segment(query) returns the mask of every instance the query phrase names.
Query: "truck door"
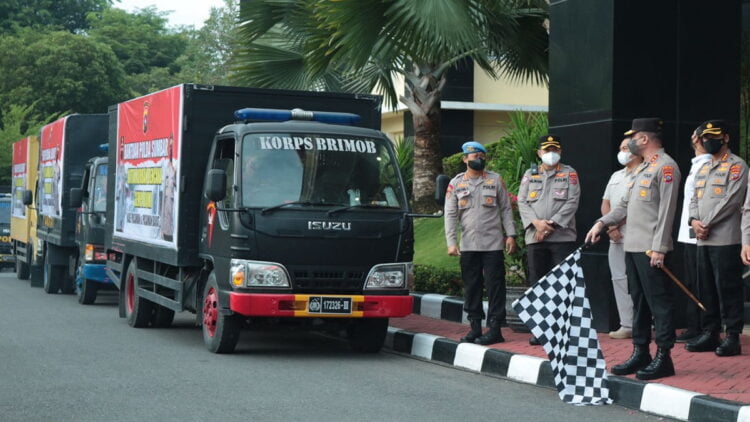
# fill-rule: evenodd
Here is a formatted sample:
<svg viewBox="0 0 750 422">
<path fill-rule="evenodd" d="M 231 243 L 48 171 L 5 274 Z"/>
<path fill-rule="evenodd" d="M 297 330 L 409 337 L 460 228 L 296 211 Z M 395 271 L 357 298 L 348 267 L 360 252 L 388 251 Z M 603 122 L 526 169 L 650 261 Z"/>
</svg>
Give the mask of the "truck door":
<svg viewBox="0 0 750 422">
<path fill-rule="evenodd" d="M 214 145 L 214 150 L 212 151 L 210 169 L 220 169 L 226 172 L 227 178 L 225 198 L 218 203 L 209 201 L 206 206 L 205 234 L 203 243 L 204 249 L 213 255 L 218 255 L 228 256 L 231 223 L 234 217 L 231 212 L 221 211 L 221 209 L 235 208 L 236 187 L 235 178 L 235 141 L 233 136 L 218 138 Z"/>
</svg>

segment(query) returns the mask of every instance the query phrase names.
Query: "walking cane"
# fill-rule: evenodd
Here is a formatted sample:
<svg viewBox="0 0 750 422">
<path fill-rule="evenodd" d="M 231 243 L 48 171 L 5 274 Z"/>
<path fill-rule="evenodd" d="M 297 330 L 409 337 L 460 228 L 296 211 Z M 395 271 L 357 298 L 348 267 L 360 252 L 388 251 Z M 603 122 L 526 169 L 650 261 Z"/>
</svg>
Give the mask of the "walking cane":
<svg viewBox="0 0 750 422">
<path fill-rule="evenodd" d="M 676 278 L 672 272 L 662 264 L 659 268 L 661 268 L 668 276 L 688 297 L 696 303 L 698 307 L 705 311 L 707 310 L 704 306 L 684 284 Z M 653 251 L 649 250 L 644 253 L 649 257 L 651 257 Z"/>
</svg>

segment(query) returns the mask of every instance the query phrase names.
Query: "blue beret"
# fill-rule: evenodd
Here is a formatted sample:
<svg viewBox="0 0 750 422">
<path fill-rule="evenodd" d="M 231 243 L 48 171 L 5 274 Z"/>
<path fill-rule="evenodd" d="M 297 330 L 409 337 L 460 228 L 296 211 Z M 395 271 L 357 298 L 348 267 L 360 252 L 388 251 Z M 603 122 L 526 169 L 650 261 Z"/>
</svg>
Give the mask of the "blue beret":
<svg viewBox="0 0 750 422">
<path fill-rule="evenodd" d="M 475 141 L 470 141 L 463 144 L 462 147 L 463 154 L 469 154 L 477 152 L 482 152 L 487 153 L 487 151 L 485 147 L 480 143 Z"/>
</svg>

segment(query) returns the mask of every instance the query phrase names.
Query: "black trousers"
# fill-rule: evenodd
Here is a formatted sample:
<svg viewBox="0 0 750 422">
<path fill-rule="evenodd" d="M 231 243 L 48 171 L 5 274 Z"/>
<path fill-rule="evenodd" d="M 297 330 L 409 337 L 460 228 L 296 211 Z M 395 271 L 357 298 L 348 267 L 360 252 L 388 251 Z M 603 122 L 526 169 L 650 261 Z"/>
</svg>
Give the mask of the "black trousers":
<svg viewBox="0 0 750 422">
<path fill-rule="evenodd" d="M 648 345 L 651 340 L 651 325 L 654 320 L 656 343 L 659 347 L 671 349 L 675 341 L 675 331 L 673 318 L 674 302 L 669 286 L 671 282 L 661 269 L 650 266 L 650 258 L 644 252 L 626 252 L 626 269 L 630 294 L 634 304 L 633 345 Z"/>
<path fill-rule="evenodd" d="M 565 259 L 571 253 L 575 250 L 575 242 L 544 242 L 527 245 L 527 256 L 529 273 L 528 283 L 533 284 L 543 277 L 553 268 Z"/>
<path fill-rule="evenodd" d="M 483 287 L 486 281 L 488 301 L 488 319 L 496 319 L 501 323 L 505 323 L 506 313 L 505 306 L 506 296 L 504 259 L 503 250 L 498 251 L 461 251 L 460 262 L 462 277 L 465 285 L 464 302 L 464 309 L 467 313 L 470 320 L 479 320 L 484 319 L 483 300 Z"/>
<path fill-rule="evenodd" d="M 684 244 L 684 277 L 683 282 L 690 291 L 697 295 L 699 291 L 698 274 L 697 245 L 686 243 Z M 686 328 L 691 331 L 700 332 L 700 310 L 695 302 L 688 300 L 686 306 Z"/>
<path fill-rule="evenodd" d="M 699 246 L 697 254 L 700 285 L 699 290 L 699 298 L 706 308 L 701 317 L 701 328 L 706 331 L 720 332 L 723 323 L 728 334 L 739 334 L 743 331 L 744 294 L 743 290 L 742 271 L 743 267 L 740 259 L 741 245 L 729 245 L 727 246 Z"/>
</svg>

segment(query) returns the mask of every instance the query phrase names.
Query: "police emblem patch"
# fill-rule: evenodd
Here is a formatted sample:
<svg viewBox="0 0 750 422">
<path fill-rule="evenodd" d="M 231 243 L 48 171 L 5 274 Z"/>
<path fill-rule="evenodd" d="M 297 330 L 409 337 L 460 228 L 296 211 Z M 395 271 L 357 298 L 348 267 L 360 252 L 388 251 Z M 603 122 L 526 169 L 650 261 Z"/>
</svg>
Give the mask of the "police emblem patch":
<svg viewBox="0 0 750 422">
<path fill-rule="evenodd" d="M 531 191 L 529 194 L 529 198 L 533 198 L 532 199 L 537 197 L 537 191 Z"/>
<path fill-rule="evenodd" d="M 740 164 L 734 164 L 730 169 L 730 178 L 732 181 L 736 181 L 740 178 L 741 168 Z"/>
<path fill-rule="evenodd" d="M 673 180 L 674 168 L 671 166 L 665 166 L 662 168 L 663 180 L 666 183 L 671 183 Z"/>
<path fill-rule="evenodd" d="M 577 185 L 578 184 L 578 180 L 577 173 L 575 172 L 570 172 L 569 175 L 569 183 L 575 185 Z"/>
</svg>

